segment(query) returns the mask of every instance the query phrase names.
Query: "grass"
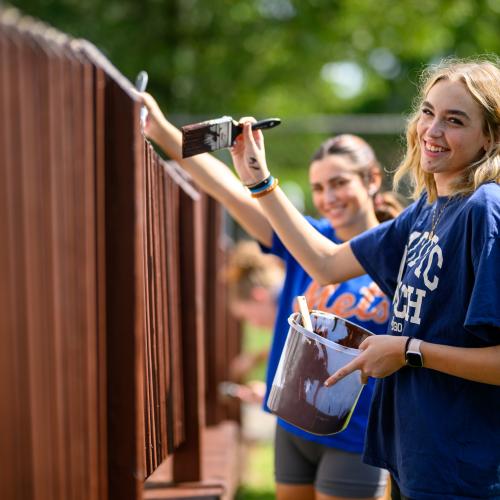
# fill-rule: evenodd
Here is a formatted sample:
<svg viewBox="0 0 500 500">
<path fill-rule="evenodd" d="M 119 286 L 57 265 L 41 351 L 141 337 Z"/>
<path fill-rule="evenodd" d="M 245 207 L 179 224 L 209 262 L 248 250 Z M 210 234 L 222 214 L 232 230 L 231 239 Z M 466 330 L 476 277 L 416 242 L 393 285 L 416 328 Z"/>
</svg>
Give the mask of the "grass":
<svg viewBox="0 0 500 500">
<path fill-rule="evenodd" d="M 273 461 L 273 442 L 257 442 L 249 445 L 246 451 L 246 464 L 242 479 L 241 486 L 236 496 L 236 500 L 266 500 L 275 498 L 274 489 L 274 479 L 273 472 L 274 468 Z"/>
<path fill-rule="evenodd" d="M 253 353 L 259 352 L 269 347 L 271 342 L 272 334 L 270 331 L 264 328 L 257 328 L 247 324 L 244 325 L 243 333 L 242 352 Z M 246 378 L 248 380 L 265 380 L 266 363 L 260 363 L 250 372 Z"/>
<path fill-rule="evenodd" d="M 236 496 L 236 500 L 275 500 L 274 485 L 273 443 L 270 441 L 258 441 L 245 444 L 245 464 L 240 487 Z M 271 341 L 271 332 L 265 329 L 259 329 L 245 324 L 242 350 L 245 352 L 258 352 L 268 347 Z M 265 380 L 266 363 L 261 363 L 248 374 L 247 380 Z"/>
</svg>

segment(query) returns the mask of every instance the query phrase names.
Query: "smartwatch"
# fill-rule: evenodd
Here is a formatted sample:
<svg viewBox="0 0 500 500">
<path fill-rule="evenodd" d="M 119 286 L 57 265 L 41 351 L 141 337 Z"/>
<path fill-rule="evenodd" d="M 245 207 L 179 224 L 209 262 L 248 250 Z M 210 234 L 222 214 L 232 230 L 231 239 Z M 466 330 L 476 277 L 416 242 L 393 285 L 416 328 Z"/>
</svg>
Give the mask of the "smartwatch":
<svg viewBox="0 0 500 500">
<path fill-rule="evenodd" d="M 420 348 L 421 340 L 409 337 L 406 344 L 405 353 L 405 359 L 406 365 L 412 367 L 416 368 L 420 368 L 424 366 L 423 357 Z"/>
</svg>

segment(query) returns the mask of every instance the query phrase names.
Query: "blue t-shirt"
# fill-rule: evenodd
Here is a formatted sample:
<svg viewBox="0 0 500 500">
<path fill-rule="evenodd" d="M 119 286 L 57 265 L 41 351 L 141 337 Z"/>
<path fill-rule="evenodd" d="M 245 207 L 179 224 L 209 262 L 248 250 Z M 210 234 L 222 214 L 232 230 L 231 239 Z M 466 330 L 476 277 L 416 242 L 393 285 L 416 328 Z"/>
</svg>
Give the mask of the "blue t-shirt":
<svg viewBox="0 0 500 500">
<path fill-rule="evenodd" d="M 365 275 L 338 285 L 321 286 L 310 277 L 282 244 L 275 233 L 271 248 L 261 247 L 265 252 L 269 252 L 283 259 L 286 266 L 286 276 L 283 288 L 278 304 L 278 311 L 270 353 L 266 380 L 267 384 L 266 403 L 289 329 L 288 318 L 291 313 L 297 311 L 298 307 L 294 300 L 297 295 L 305 295 L 310 308 L 337 314 L 375 333 L 386 333 L 391 303 L 369 276 Z M 370 381 L 363 391 L 348 426 L 343 432 L 330 436 L 319 436 L 308 433 L 278 418 L 279 425 L 294 434 L 306 439 L 351 452 L 361 453 L 363 449 L 367 418 L 373 390 L 374 382 Z M 308 221 L 322 234 L 335 242 L 340 243 L 327 219 L 317 220 L 307 217 Z M 266 405 L 264 409 L 269 410 Z"/>
<path fill-rule="evenodd" d="M 394 297 L 389 333 L 415 337 L 432 343 L 472 348 L 500 345 L 500 248 L 499 241 L 500 219 L 500 186 L 489 182 L 467 197 L 439 198 L 435 204 L 429 205 L 425 196 L 405 210 L 397 219 L 385 223 L 353 239 L 351 247 L 359 262 L 387 294 Z M 432 370 L 404 367 L 392 375 L 377 381 L 368 425 L 365 455 L 365 462 L 390 470 L 404 495 L 414 499 L 439 500 L 482 498 L 500 498 L 500 386 L 477 383 Z M 447 202 L 432 240 L 428 238 L 435 208 L 437 215 Z"/>
</svg>

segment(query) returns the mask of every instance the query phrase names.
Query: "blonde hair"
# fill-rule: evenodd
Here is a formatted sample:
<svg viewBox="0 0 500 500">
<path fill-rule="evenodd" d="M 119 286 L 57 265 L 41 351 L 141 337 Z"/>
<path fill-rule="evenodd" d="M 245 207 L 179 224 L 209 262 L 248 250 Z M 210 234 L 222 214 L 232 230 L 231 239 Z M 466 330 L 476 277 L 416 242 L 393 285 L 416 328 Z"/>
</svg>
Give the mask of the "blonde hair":
<svg viewBox="0 0 500 500">
<path fill-rule="evenodd" d="M 267 289 L 277 296 L 282 286 L 284 278 L 284 267 L 281 260 L 272 255 L 262 253 L 257 243 L 249 240 L 242 240 L 236 244 L 230 254 L 229 261 L 224 271 L 224 277 L 229 286 L 229 290 L 232 297 L 238 300 L 246 300 L 252 297 L 251 292 L 254 287 L 262 287 Z"/>
<path fill-rule="evenodd" d="M 488 58 L 477 58 L 469 60 L 446 59 L 436 66 L 431 66 L 423 73 L 422 78 L 421 90 L 413 113 L 409 118 L 406 135 L 407 143 L 407 150 L 404 160 L 397 170 L 394 177 L 395 190 L 402 178 L 408 174 L 411 178 L 413 189 L 413 197 L 417 199 L 425 188 L 430 203 L 437 199 L 437 190 L 433 175 L 422 170 L 420 162 L 421 147 L 417 135 L 417 125 L 420 115 L 420 108 L 427 94 L 436 83 L 443 80 L 456 81 L 463 83 L 473 98 L 479 105 L 482 111 L 484 119 L 483 130 L 485 135 L 489 137 L 489 148 L 478 161 L 474 162 L 465 169 L 462 176 L 451 186 L 453 194 L 459 194 L 466 195 L 471 193 L 484 183 L 492 181 L 500 183 L 500 145 L 499 141 L 500 129 L 500 65 L 497 57 L 492 56 Z"/>
</svg>

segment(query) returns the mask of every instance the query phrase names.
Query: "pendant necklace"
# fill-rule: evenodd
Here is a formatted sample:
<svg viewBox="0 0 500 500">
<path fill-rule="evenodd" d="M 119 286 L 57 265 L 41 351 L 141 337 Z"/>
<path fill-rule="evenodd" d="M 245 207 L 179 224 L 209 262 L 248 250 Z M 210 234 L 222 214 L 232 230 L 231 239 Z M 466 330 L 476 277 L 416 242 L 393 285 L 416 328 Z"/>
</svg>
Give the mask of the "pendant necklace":
<svg viewBox="0 0 500 500">
<path fill-rule="evenodd" d="M 437 210 L 437 205 L 434 209 L 432 217 L 431 228 L 431 229 L 427 239 L 432 240 L 433 238 L 438 224 L 444 211 L 450 202 L 452 198 L 453 197 L 449 197 L 447 201 L 444 204 L 439 211 L 438 213 Z"/>
</svg>

